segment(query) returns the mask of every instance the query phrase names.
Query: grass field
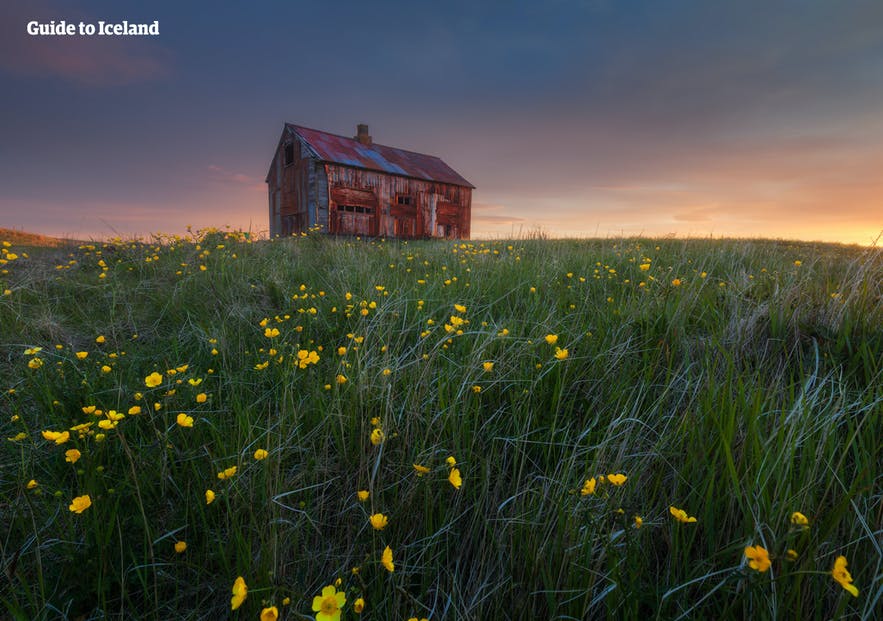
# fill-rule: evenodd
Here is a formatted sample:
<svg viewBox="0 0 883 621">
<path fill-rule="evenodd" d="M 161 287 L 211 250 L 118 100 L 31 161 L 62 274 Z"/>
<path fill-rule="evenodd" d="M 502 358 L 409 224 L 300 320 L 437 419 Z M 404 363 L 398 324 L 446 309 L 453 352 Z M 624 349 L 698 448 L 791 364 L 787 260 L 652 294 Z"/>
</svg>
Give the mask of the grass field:
<svg viewBox="0 0 883 621">
<path fill-rule="evenodd" d="M 768 241 L 660 240 L 425 242 L 335 240 L 313 235 L 288 240 L 251 242 L 238 232 L 203 232 L 189 237 L 44 248 L 4 245 L 0 268 L 0 490 L 1 616 L 13 619 L 447 619 L 875 619 L 883 608 L 883 258 L 879 249 Z"/>
</svg>

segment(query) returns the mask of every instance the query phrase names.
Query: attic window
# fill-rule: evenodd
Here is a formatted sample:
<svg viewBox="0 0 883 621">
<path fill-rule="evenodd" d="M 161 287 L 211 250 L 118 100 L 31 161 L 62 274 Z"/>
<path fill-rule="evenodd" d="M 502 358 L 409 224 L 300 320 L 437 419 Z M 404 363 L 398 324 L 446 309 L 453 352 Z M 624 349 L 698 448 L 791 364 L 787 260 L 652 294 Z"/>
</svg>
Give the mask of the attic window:
<svg viewBox="0 0 883 621">
<path fill-rule="evenodd" d="M 413 200 L 412 196 L 408 195 L 397 195 L 396 200 L 397 205 L 413 205 Z"/>
<path fill-rule="evenodd" d="M 284 146 L 284 164 L 287 166 L 293 164 L 294 158 L 294 148 L 293 143 L 288 142 Z"/>
</svg>

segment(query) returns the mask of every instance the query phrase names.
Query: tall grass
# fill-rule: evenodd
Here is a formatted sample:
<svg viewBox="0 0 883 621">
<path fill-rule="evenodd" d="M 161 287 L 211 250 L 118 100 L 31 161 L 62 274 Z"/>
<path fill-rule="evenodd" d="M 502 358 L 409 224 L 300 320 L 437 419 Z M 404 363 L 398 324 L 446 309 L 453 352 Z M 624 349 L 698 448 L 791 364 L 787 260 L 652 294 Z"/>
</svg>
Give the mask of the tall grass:
<svg viewBox="0 0 883 621">
<path fill-rule="evenodd" d="M 53 249 L 7 248 L 0 278 L 0 427 L 0 552 L 5 573 L 0 607 L 10 619 L 213 618 L 229 614 L 232 584 L 241 575 L 249 586 L 248 598 L 233 616 L 252 618 L 273 605 L 284 619 L 312 618 L 312 598 L 338 579 L 347 597 L 342 618 L 353 618 L 356 597 L 365 599 L 365 619 L 798 618 L 877 618 L 883 605 L 883 258 L 878 250 L 785 242 L 652 240 L 443 242 L 337 240 L 314 236 L 254 244 L 238 233 L 204 232 L 193 236 Z M 853 598 L 829 573 L 837 556 L 844 555 L 860 596 Z M 749 568 L 743 549 L 751 544 L 768 549 L 773 564 L 763 573 Z M 599 482 L 593 495 L 580 493 L 587 478 L 625 473 L 626 483 Z M 62 445 L 45 439 L 42 431 L 61 431 L 92 422 Z M 74 497 L 89 494 L 92 506 L 78 514 L 68 509 Z M 389 516 L 387 528 L 374 531 L 367 518 L 375 512 Z M 464 482 L 458 490 L 449 482 L 452 456 Z M 683 508 L 696 523 L 675 521 L 668 507 Z M 385 546 L 393 549 L 394 572 L 379 563 Z M 316 364 L 297 364 L 299 351 L 317 353 Z M 794 511 L 808 516 L 809 528 L 791 523 Z M 193 417 L 192 428 L 177 424 L 179 413 Z M 238 471 L 225 481 L 216 475 L 233 465 Z M 155 388 L 144 382 L 153 371 L 162 376 Z M 72 447 L 82 454 L 74 464 L 64 460 Z M 382 429 L 384 441 L 372 444 L 372 430 Z M 431 469 L 419 477 L 414 463 Z"/>
</svg>

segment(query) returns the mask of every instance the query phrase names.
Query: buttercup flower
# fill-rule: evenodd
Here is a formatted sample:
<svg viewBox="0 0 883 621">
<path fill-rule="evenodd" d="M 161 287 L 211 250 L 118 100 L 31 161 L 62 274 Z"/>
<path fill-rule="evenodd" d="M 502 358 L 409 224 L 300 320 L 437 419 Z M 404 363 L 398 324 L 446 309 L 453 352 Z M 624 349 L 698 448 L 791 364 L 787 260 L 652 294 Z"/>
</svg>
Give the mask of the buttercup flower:
<svg viewBox="0 0 883 621">
<path fill-rule="evenodd" d="M 92 502 L 90 497 L 88 494 L 73 498 L 72 502 L 69 506 L 69 510 L 74 513 L 80 514 L 91 506 Z"/>
<path fill-rule="evenodd" d="M 214 491 L 208 488 L 205 492 L 205 501 L 206 505 L 210 505 L 215 499 L 216 495 Z"/>
<path fill-rule="evenodd" d="M 462 484 L 462 480 L 460 472 L 458 468 L 453 468 L 450 473 L 448 479 L 451 485 L 455 487 L 456 489 L 460 489 Z"/>
<path fill-rule="evenodd" d="M 149 375 L 145 377 L 145 385 L 150 388 L 158 387 L 163 381 L 163 376 L 156 372 L 154 372 Z"/>
<path fill-rule="evenodd" d="M 320 596 L 315 596 L 312 603 L 312 611 L 317 612 L 316 621 L 340 621 L 341 611 L 346 602 L 346 597 L 344 592 L 337 592 L 335 586 L 330 585 L 323 588 Z"/>
<path fill-rule="evenodd" d="M 627 481 L 627 476 L 623 474 L 619 473 L 620 474 L 608 474 L 607 477 L 608 482 L 615 486 L 621 486 Z"/>
<path fill-rule="evenodd" d="M 371 433 L 370 438 L 371 443 L 376 446 L 381 444 L 385 440 L 385 435 L 383 431 L 378 428 L 374 428 Z"/>
<path fill-rule="evenodd" d="M 391 548 L 387 545 L 382 554 L 381 563 L 391 574 L 394 570 L 395 566 L 393 560 L 393 554 Z"/>
<path fill-rule="evenodd" d="M 253 456 L 255 460 L 259 461 L 264 459 L 268 456 L 268 452 L 264 449 L 260 448 L 255 451 Z"/>
<path fill-rule="evenodd" d="M 82 360 L 88 357 L 89 353 L 88 351 L 80 351 L 75 354 L 77 359 Z"/>
<path fill-rule="evenodd" d="M 260 621 L 277 621 L 278 617 L 278 610 L 276 606 L 270 606 L 272 607 L 263 608 L 260 615 Z"/>
<path fill-rule="evenodd" d="M 594 476 L 590 479 L 585 480 L 584 484 L 580 492 L 584 496 L 594 494 L 596 489 L 597 482 Z"/>
<path fill-rule="evenodd" d="M 770 558 L 767 550 L 761 546 L 757 545 L 758 546 L 749 546 L 744 549 L 744 554 L 749 560 L 749 567 L 761 573 L 766 572 L 769 568 L 771 564 Z"/>
<path fill-rule="evenodd" d="M 418 477 L 420 477 L 430 472 L 430 468 L 419 464 L 414 463 L 413 467 L 416 472 Z"/>
<path fill-rule="evenodd" d="M 483 362 L 483 368 L 484 372 L 489 373 L 493 371 L 494 366 L 494 362 L 490 361 L 485 361 L 487 362 Z"/>
<path fill-rule="evenodd" d="M 187 547 L 187 543 L 184 541 L 179 541 L 175 543 L 174 548 L 176 553 L 180 554 L 186 551 Z"/>
<path fill-rule="evenodd" d="M 831 572 L 833 579 L 839 583 L 845 590 L 855 597 L 858 597 L 859 590 L 852 583 L 853 579 L 849 571 L 846 569 L 847 563 L 846 557 L 841 555 L 837 557 Z"/>
<path fill-rule="evenodd" d="M 808 518 L 803 514 L 799 512 L 792 512 L 790 519 L 791 524 L 802 527 L 808 527 L 809 523 Z"/>
<path fill-rule="evenodd" d="M 233 595 L 231 598 L 231 610 L 237 610 L 247 597 L 248 589 L 243 577 L 239 576 L 235 581 L 232 590 Z"/>
<path fill-rule="evenodd" d="M 202 403 L 206 402 L 207 398 L 207 397 L 206 393 L 200 393 L 196 395 L 195 399 L 197 403 Z"/>
<path fill-rule="evenodd" d="M 280 332 L 277 328 L 266 328 L 264 332 L 264 336 L 268 338 L 274 338 L 278 336 L 279 336 Z"/>
<path fill-rule="evenodd" d="M 381 513 L 372 514 L 369 518 L 369 521 L 372 527 L 376 530 L 383 530 L 387 526 L 388 522 L 388 517 Z"/>
<path fill-rule="evenodd" d="M 192 428 L 194 423 L 194 419 L 190 416 L 183 413 L 178 413 L 176 421 L 179 426 L 184 427 Z"/>
<path fill-rule="evenodd" d="M 637 515 L 634 516 L 634 520 L 635 528 L 637 529 L 641 528 L 643 524 L 643 520 L 641 516 Z"/>
<path fill-rule="evenodd" d="M 686 511 L 677 508 L 673 506 L 670 506 L 670 513 L 674 518 L 680 522 L 685 523 L 693 523 L 697 521 L 696 517 L 688 516 Z"/>
<path fill-rule="evenodd" d="M 29 490 L 35 489 L 39 485 L 37 481 L 34 479 L 30 479 L 26 486 L 26 488 Z"/>
<path fill-rule="evenodd" d="M 360 614 L 364 611 L 365 603 L 364 598 L 360 597 L 355 600 L 353 605 L 353 609 L 356 614 Z"/>
<path fill-rule="evenodd" d="M 232 466 L 222 471 L 217 473 L 217 478 L 221 480 L 225 480 L 231 478 L 236 474 L 237 470 L 237 466 Z"/>
<path fill-rule="evenodd" d="M 80 451 L 76 449 L 70 449 L 65 452 L 65 461 L 71 463 L 76 463 L 76 461 L 80 459 L 81 455 Z"/>
<path fill-rule="evenodd" d="M 568 349 L 564 348 L 560 348 L 556 347 L 555 358 L 559 360 L 564 360 L 568 358 L 569 354 Z"/>
<path fill-rule="evenodd" d="M 369 496 L 369 491 L 367 490 L 360 490 L 358 491 L 357 492 L 357 497 L 360 502 L 364 502 L 368 500 Z"/>
<path fill-rule="evenodd" d="M 545 337 L 545 341 L 550 345 L 554 345 L 556 344 L 558 340 L 558 336 L 554 334 L 547 334 Z"/>
</svg>

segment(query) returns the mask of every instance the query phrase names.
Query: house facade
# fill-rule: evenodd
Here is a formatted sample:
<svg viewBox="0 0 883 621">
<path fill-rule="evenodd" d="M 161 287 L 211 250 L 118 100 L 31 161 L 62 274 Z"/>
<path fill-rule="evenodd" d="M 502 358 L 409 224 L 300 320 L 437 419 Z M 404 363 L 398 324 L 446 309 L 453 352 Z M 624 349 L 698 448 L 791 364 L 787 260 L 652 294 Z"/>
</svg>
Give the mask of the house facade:
<svg viewBox="0 0 883 621">
<path fill-rule="evenodd" d="M 266 180 L 268 185 L 270 232 L 271 237 L 289 236 L 318 227 L 322 232 L 340 235 L 377 236 L 403 238 L 435 238 L 468 239 L 470 235 L 472 185 L 438 157 L 373 143 L 367 125 L 358 125 L 356 137 L 350 138 L 286 123 L 274 154 Z"/>
</svg>

